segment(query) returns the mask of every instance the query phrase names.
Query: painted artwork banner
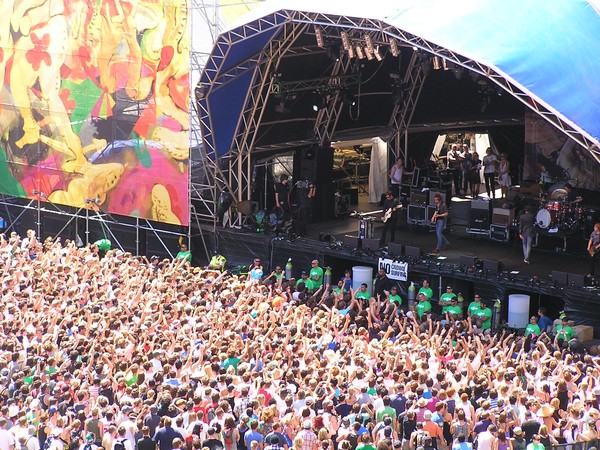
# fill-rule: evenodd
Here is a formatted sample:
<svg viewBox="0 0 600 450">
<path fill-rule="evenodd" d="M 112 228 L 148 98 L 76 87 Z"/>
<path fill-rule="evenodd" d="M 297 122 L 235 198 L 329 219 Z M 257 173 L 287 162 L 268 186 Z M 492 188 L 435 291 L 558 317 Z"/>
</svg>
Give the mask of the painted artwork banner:
<svg viewBox="0 0 600 450">
<path fill-rule="evenodd" d="M 0 23 L 0 78 L 3 82 L 0 99 L 0 192 L 10 195 L 173 224 L 189 225 L 188 159 L 190 142 L 189 95 L 190 35 L 189 0 L 141 0 L 133 2 L 118 0 L 6 0 L 0 7 L 3 13 Z"/>
</svg>

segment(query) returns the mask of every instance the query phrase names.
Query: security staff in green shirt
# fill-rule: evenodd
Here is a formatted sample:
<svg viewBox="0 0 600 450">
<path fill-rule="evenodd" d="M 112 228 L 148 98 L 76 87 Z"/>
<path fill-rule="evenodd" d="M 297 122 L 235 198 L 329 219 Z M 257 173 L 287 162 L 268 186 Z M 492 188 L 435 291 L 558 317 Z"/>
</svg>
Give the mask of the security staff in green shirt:
<svg viewBox="0 0 600 450">
<path fill-rule="evenodd" d="M 300 283 L 304 283 L 307 290 L 309 291 L 313 291 L 315 287 L 313 281 L 308 277 L 308 273 L 306 271 L 302 271 L 301 276 L 301 278 L 297 280 L 296 285 L 297 287 Z"/>
<path fill-rule="evenodd" d="M 355 299 L 360 300 L 364 306 L 364 307 L 368 307 L 371 296 L 370 291 L 369 293 L 367 289 L 368 285 L 366 283 L 362 283 L 358 291 L 354 294 Z"/>
<path fill-rule="evenodd" d="M 400 295 L 398 294 L 398 290 L 397 286 L 393 286 L 390 288 L 390 292 L 388 297 L 390 302 L 394 303 L 398 308 L 401 307 L 402 303 L 402 299 Z"/>
<path fill-rule="evenodd" d="M 541 335 L 541 330 L 538 324 L 538 319 L 535 315 L 530 318 L 530 323 L 526 326 L 525 331 L 525 336 L 529 336 L 529 335 L 533 334 L 537 337 Z"/>
<path fill-rule="evenodd" d="M 555 342 L 559 348 L 563 348 L 567 347 L 569 343 L 575 336 L 575 332 L 573 328 L 567 324 L 568 320 L 566 316 L 561 315 L 562 320 L 562 324 L 556 326 L 556 331 Z"/>
<path fill-rule="evenodd" d="M 419 290 L 417 294 L 423 294 L 428 300 L 432 298 L 433 296 L 433 292 L 431 288 L 429 287 L 429 283 L 427 279 L 424 279 L 423 282 L 422 286 Z"/>
<path fill-rule="evenodd" d="M 483 331 L 491 329 L 491 323 L 492 313 L 491 308 L 487 307 L 486 302 L 480 299 L 480 309 L 472 314 L 476 320 L 477 324 Z"/>
<path fill-rule="evenodd" d="M 190 263 L 192 260 L 192 255 L 190 251 L 189 251 L 186 243 L 181 243 L 180 247 L 180 251 L 176 254 L 176 259 L 183 259 L 187 262 Z"/>
<path fill-rule="evenodd" d="M 323 284 L 323 270 L 318 264 L 318 260 L 313 260 L 311 263 L 311 268 L 309 273 L 309 277 L 313 283 L 314 289 L 320 288 Z"/>
<path fill-rule="evenodd" d="M 442 315 L 445 314 L 448 309 L 452 303 L 452 299 L 457 299 L 457 297 L 453 290 L 452 286 L 447 286 L 446 291 L 446 292 L 441 295 L 439 301 L 439 305 L 442 306 Z"/>
<path fill-rule="evenodd" d="M 422 320 L 425 315 L 431 311 L 432 307 L 431 303 L 429 302 L 429 298 L 424 295 L 424 294 L 421 293 L 416 296 L 419 301 L 415 307 L 416 309 L 417 314 L 420 320 Z"/>
<path fill-rule="evenodd" d="M 475 293 L 474 300 L 474 301 L 469 304 L 467 311 L 467 317 L 471 317 L 475 315 L 473 314 L 481 309 L 481 299 L 480 295 L 476 294 Z"/>
<path fill-rule="evenodd" d="M 458 301 L 457 297 L 455 297 L 451 300 L 449 305 L 445 307 L 445 311 L 449 316 L 453 316 L 457 318 L 462 318 L 462 309 L 460 305 L 458 305 Z"/>
</svg>

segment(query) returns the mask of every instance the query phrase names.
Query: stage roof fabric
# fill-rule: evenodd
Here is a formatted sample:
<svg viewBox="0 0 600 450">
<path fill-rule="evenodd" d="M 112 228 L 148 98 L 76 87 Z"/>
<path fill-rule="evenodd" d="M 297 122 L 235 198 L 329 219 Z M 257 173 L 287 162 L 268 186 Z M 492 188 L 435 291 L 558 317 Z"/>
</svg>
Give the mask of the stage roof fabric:
<svg viewBox="0 0 600 450">
<path fill-rule="evenodd" d="M 243 20 L 219 36 L 213 51 L 220 59 L 220 67 L 215 67 L 215 61 L 209 61 L 200 81 L 209 84 L 215 79 L 214 73 L 209 75 L 206 68 L 222 74 L 229 71 L 229 78 L 216 87 L 206 99 L 207 116 L 202 119 L 203 135 L 210 138 L 220 154 L 226 153 L 232 144 L 234 134 L 233 117 L 244 109 L 243 94 L 253 82 L 253 76 L 235 76 L 235 71 L 242 67 L 251 72 L 253 60 L 269 41 L 281 33 L 291 11 L 369 19 L 389 31 L 390 38 L 398 30 L 417 36 L 426 41 L 489 67 L 508 80 L 534 101 L 594 143 L 600 141 L 600 26 L 600 16 L 592 0 L 467 0 L 449 2 L 445 0 L 371 0 L 363 2 L 351 2 L 347 0 L 317 0 L 290 1 L 274 0 L 250 12 Z"/>
</svg>

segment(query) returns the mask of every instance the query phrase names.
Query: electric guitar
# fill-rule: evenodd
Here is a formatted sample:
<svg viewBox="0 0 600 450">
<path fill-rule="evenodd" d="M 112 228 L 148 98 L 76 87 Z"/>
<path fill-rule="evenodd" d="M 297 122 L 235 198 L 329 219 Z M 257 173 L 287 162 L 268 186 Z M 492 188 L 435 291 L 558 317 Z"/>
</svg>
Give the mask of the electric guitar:
<svg viewBox="0 0 600 450">
<path fill-rule="evenodd" d="M 588 253 L 589 253 L 591 257 L 594 257 L 596 253 L 600 252 L 600 248 L 596 246 L 594 246 L 590 249 L 588 249 Z"/>
<path fill-rule="evenodd" d="M 382 219 L 383 224 L 384 223 L 388 221 L 391 217 L 393 213 L 394 212 L 402 208 L 402 205 L 398 205 L 392 208 L 388 208 L 385 213 Z"/>
</svg>

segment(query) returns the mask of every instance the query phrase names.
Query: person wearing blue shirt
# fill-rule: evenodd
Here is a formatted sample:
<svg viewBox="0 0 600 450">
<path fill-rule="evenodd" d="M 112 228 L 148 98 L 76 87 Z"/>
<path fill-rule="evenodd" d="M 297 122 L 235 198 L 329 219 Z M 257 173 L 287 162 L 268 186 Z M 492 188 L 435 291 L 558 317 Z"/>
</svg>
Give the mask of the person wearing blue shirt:
<svg viewBox="0 0 600 450">
<path fill-rule="evenodd" d="M 549 328 L 549 327 L 553 325 L 553 321 L 549 318 L 547 316 L 547 309 L 544 307 L 540 307 L 538 310 L 538 317 L 539 315 L 538 325 L 540 328 L 542 332 L 547 332 Z"/>
<path fill-rule="evenodd" d="M 349 292 L 349 291 L 352 286 L 352 281 L 351 272 L 350 270 L 346 270 L 344 276 L 339 280 L 343 282 L 342 293 L 344 293 Z"/>
</svg>

